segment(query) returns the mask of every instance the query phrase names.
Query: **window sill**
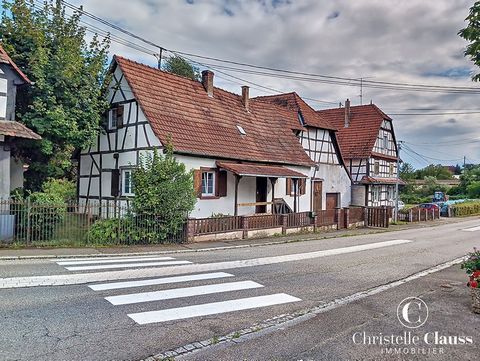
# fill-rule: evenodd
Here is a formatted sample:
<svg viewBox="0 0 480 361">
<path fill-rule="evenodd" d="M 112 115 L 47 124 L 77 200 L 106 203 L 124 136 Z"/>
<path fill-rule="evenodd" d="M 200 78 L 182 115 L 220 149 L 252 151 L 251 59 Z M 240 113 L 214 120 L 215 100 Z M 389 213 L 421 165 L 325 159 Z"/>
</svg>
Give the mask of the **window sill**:
<svg viewBox="0 0 480 361">
<path fill-rule="evenodd" d="M 211 195 L 203 195 L 198 198 L 200 199 L 210 200 L 213 199 L 217 199 L 221 198 L 219 196 Z"/>
</svg>

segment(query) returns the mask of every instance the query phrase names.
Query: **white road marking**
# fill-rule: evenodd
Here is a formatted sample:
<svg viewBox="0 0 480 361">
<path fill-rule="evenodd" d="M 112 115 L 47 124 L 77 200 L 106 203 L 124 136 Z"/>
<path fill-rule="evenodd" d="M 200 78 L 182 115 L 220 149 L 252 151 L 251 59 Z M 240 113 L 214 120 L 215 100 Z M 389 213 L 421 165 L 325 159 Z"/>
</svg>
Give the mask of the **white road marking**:
<svg viewBox="0 0 480 361">
<path fill-rule="evenodd" d="M 95 291 L 99 291 L 117 289 L 137 287 L 175 283 L 194 281 L 203 280 L 215 279 L 227 277 L 234 277 L 234 275 L 229 273 L 221 272 L 216 272 L 214 273 L 207 273 L 194 275 L 180 276 L 168 277 L 153 279 L 134 281 L 119 282 L 89 285 L 90 288 Z"/>
<path fill-rule="evenodd" d="M 114 305 L 121 305 L 165 300 L 195 296 L 243 290 L 263 287 L 265 286 L 252 281 L 240 281 L 238 282 L 234 282 L 191 287 L 170 289 L 158 291 L 121 295 L 105 297 L 105 299 Z"/>
<path fill-rule="evenodd" d="M 116 264 L 101 265 L 85 266 L 78 266 L 64 267 L 70 271 L 76 271 L 97 270 L 105 269 L 120 268 L 136 268 L 156 266 L 180 265 L 186 264 L 190 264 L 193 262 L 187 261 L 166 261 L 162 262 L 154 262 L 138 263 Z"/>
<path fill-rule="evenodd" d="M 26 287 L 81 284 L 96 282 L 125 279 L 131 279 L 196 273 L 239 268 L 253 267 L 312 259 L 323 257 L 345 254 L 411 243 L 411 240 L 392 240 L 332 249 L 310 252 L 250 259 L 199 264 L 158 268 L 148 268 L 133 270 L 125 270 L 105 272 L 89 273 L 75 273 L 77 274 L 18 277 L 0 278 L 0 289 Z"/>
<path fill-rule="evenodd" d="M 155 257 L 156 255 L 149 254 L 147 255 L 133 255 L 115 256 L 111 256 L 101 257 L 91 256 L 83 258 L 72 257 L 68 258 L 59 258 L 49 259 L 49 261 L 54 262 L 80 261 L 101 260 L 120 260 L 132 258 L 146 258 Z M 164 256 L 162 255 L 157 255 L 160 256 Z"/>
<path fill-rule="evenodd" d="M 93 264 L 107 264 L 112 263 L 133 262 L 156 261 L 174 260 L 174 257 L 145 257 L 143 258 L 124 258 L 118 259 L 120 258 L 105 260 L 92 260 L 76 261 L 78 260 L 72 261 L 67 261 L 55 262 L 59 265 L 65 266 L 70 265 Z"/>
<path fill-rule="evenodd" d="M 162 310 L 128 314 L 137 324 L 146 324 L 184 319 L 195 317 L 212 315 L 236 311 L 258 308 L 282 304 L 301 301 L 301 299 L 282 293 L 269 295 L 231 300 L 227 301 L 203 304 Z"/>
<path fill-rule="evenodd" d="M 475 227 L 463 229 L 461 230 L 469 232 L 480 231 L 480 226 L 476 226 L 478 227 Z"/>
</svg>

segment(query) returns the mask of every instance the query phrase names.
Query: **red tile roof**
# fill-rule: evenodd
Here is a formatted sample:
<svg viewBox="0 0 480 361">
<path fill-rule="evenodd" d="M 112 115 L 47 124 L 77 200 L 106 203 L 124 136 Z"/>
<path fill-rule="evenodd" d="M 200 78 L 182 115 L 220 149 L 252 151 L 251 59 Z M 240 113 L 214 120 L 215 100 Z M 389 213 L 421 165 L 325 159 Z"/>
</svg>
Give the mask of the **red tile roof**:
<svg viewBox="0 0 480 361">
<path fill-rule="evenodd" d="M 41 137 L 21 123 L 14 121 L 8 121 L 0 120 L 0 135 L 22 138 L 39 140 Z"/>
<path fill-rule="evenodd" d="M 0 44 L 0 63 L 5 63 L 10 65 L 14 70 L 26 83 L 30 84 L 31 82 L 29 79 L 12 60 Z"/>
<path fill-rule="evenodd" d="M 233 173 L 244 176 L 261 176 L 268 177 L 291 178 L 307 178 L 307 176 L 303 174 L 289 169 L 282 166 L 263 165 L 255 164 L 234 163 L 222 162 L 217 162 L 217 166 Z"/>
<path fill-rule="evenodd" d="M 250 100 L 248 112 L 244 107 L 240 96 L 215 87 L 213 97 L 209 97 L 203 86 L 200 82 L 174 75 L 115 55 L 114 61 L 118 64 L 142 110 L 149 121 L 156 136 L 165 144 L 171 135 L 175 152 L 229 159 L 311 166 L 312 162 L 291 130 L 288 125 L 297 120 L 297 114 L 287 109 L 253 99 Z M 242 135 L 237 128 L 237 124 L 245 130 L 246 135 Z"/>
<path fill-rule="evenodd" d="M 350 123 L 348 128 L 344 127 L 345 119 L 345 107 L 318 111 L 316 112 L 325 118 L 331 123 L 338 128 L 337 136 L 344 159 L 359 158 L 369 158 L 372 152 L 377 138 L 378 132 L 384 119 L 391 120 L 391 118 L 380 110 L 375 104 L 369 104 L 371 105 L 353 106 L 350 107 Z"/>
<path fill-rule="evenodd" d="M 319 128 L 331 130 L 337 130 L 337 128 L 327 119 L 320 114 L 319 114 L 312 108 L 295 92 L 276 95 L 256 97 L 255 99 L 273 104 L 279 105 L 287 108 L 292 110 L 296 112 L 300 112 L 303 118 L 306 125 Z M 296 124 L 299 124 L 298 120 Z"/>
</svg>

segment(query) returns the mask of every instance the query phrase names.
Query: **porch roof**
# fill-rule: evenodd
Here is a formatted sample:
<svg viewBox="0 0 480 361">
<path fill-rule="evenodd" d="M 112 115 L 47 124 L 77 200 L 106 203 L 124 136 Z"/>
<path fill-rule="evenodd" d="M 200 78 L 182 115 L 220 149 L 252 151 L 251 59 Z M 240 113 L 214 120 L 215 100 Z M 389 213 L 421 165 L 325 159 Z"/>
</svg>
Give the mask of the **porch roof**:
<svg viewBox="0 0 480 361">
<path fill-rule="evenodd" d="M 23 124 L 16 121 L 8 121 L 2 120 L 0 123 L 0 135 L 20 138 L 33 139 L 37 140 L 41 139 L 41 137 Z"/>
<path fill-rule="evenodd" d="M 227 162 L 216 162 L 218 167 L 226 170 L 238 175 L 243 176 L 267 177 L 286 178 L 307 178 L 307 176 L 299 172 L 294 171 L 289 169 L 282 166 L 278 166 L 257 164 L 231 163 Z"/>
<path fill-rule="evenodd" d="M 361 180 L 360 183 L 365 184 L 378 184 L 395 185 L 398 181 L 398 184 L 403 185 L 406 183 L 401 179 L 399 178 L 376 178 L 368 176 L 364 176 Z"/>
</svg>

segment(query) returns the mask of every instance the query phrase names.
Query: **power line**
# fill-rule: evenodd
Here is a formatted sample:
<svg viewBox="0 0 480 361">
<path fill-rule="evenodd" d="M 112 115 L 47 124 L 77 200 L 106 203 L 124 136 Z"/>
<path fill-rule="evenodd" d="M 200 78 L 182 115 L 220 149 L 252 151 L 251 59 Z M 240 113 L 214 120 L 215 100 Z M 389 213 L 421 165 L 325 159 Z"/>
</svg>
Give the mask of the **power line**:
<svg viewBox="0 0 480 361">
<path fill-rule="evenodd" d="M 80 12 L 80 13 L 93 19 L 120 32 L 130 36 L 149 45 L 153 46 L 161 50 L 168 50 L 177 54 L 234 65 L 255 69 L 263 70 L 263 72 L 232 67 L 229 70 L 251 74 L 261 75 L 273 77 L 280 77 L 302 81 L 313 81 L 346 86 L 359 86 L 359 79 L 301 72 L 256 65 L 240 62 L 205 56 L 192 53 L 175 50 L 169 50 L 162 46 L 135 34 L 86 11 L 82 7 L 78 8 L 66 1 L 60 1 L 66 6 Z M 366 80 L 362 80 L 362 85 L 366 87 L 381 89 L 430 92 L 454 93 L 459 94 L 480 94 L 480 89 L 473 87 L 446 86 L 438 85 L 406 83 Z M 281 74 L 274 74 L 270 72 L 279 73 Z M 270 73 L 265 72 L 267 69 Z M 220 65 L 215 66 L 220 68 Z"/>
<path fill-rule="evenodd" d="M 469 112 L 448 112 L 428 113 L 389 113 L 389 115 L 394 116 L 434 116 L 453 115 L 461 115 L 476 114 L 480 114 L 480 111 L 473 111 Z"/>
<path fill-rule="evenodd" d="M 450 162 L 457 161 L 464 158 L 448 159 L 440 159 L 424 155 L 417 152 L 407 145 L 404 144 L 404 147 L 410 151 L 424 159 L 429 159 L 437 161 Z"/>
</svg>

